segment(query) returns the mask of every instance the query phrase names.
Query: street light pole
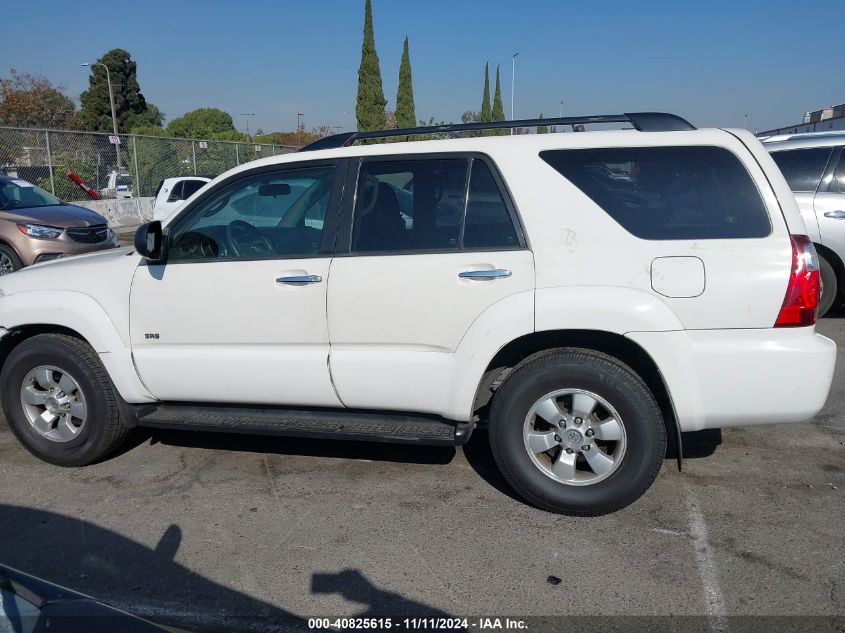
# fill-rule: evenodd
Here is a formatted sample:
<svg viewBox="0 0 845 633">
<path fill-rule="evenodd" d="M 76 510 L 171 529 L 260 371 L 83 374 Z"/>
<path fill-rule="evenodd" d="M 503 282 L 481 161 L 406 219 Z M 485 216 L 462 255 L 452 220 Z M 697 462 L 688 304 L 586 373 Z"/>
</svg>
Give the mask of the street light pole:
<svg viewBox="0 0 845 633">
<path fill-rule="evenodd" d="M 107 65 L 103 63 L 84 63 L 80 65 L 84 67 L 102 66 L 106 71 L 109 96 L 114 135 L 119 139 L 117 120 L 112 85 L 110 79 L 110 73 Z M 116 146 L 117 171 L 119 172 L 121 168 L 119 142 Z"/>
<path fill-rule="evenodd" d="M 559 118 L 562 118 L 562 113 L 564 101 L 562 100 L 560 101 Z"/>
<path fill-rule="evenodd" d="M 246 123 L 246 134 L 248 138 L 248 141 L 251 141 L 250 133 L 249 128 L 249 117 L 254 116 L 255 116 L 255 113 L 241 113 L 241 116 L 245 117 Z"/>
<path fill-rule="evenodd" d="M 515 58 L 521 53 L 517 52 L 512 55 L 512 79 L 511 102 L 511 121 L 515 120 L 514 93 L 515 95 Z M 511 136 L 514 132 L 514 129 L 511 127 Z"/>
</svg>

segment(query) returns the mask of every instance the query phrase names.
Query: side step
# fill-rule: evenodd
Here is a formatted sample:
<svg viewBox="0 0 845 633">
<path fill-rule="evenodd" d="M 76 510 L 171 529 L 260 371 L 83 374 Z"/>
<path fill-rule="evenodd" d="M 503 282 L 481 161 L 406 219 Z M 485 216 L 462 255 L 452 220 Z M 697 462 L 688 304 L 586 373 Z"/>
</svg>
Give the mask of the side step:
<svg viewBox="0 0 845 633">
<path fill-rule="evenodd" d="M 139 407 L 135 416 L 138 426 L 155 428 L 320 438 L 428 445 L 461 445 L 468 441 L 473 425 L 469 423 L 460 423 L 435 416 L 369 411 L 322 409 L 301 410 L 277 407 L 249 407 L 202 404 L 160 404 L 154 408 L 147 406 Z"/>
</svg>

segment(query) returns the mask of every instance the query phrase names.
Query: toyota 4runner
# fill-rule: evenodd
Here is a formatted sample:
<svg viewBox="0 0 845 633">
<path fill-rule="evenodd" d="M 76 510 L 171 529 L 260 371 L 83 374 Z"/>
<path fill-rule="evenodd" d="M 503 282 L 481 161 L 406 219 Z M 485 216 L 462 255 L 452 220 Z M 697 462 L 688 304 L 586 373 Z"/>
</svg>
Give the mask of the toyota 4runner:
<svg viewBox="0 0 845 633">
<path fill-rule="evenodd" d="M 769 154 L 751 134 L 741 130 L 697 129 L 673 114 L 641 113 L 339 134 L 319 141 L 297 153 L 255 161 L 227 172 L 195 194 L 164 222 L 140 227 L 133 247 L 41 264 L 0 279 L 0 392 L 7 423 L 27 450 L 53 464 L 81 467 L 114 452 L 134 426 L 454 445 L 465 443 L 476 425 L 488 426 L 493 455 L 504 476 L 519 494 L 542 509 L 592 516 L 621 508 L 645 493 L 661 467 L 667 443 L 687 430 L 808 420 L 822 409 L 834 372 L 835 344 L 814 331 L 820 284 L 817 257 L 790 189 Z M 527 125 L 588 125 L 629 123 L 635 129 L 374 143 L 386 136 L 437 135 Z"/>
</svg>

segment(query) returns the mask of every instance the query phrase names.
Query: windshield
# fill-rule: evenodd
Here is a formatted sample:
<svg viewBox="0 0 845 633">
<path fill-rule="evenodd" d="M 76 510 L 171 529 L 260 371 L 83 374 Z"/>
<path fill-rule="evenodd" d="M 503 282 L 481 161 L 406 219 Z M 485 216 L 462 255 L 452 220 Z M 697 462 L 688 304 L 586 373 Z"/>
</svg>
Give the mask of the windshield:
<svg viewBox="0 0 845 633">
<path fill-rule="evenodd" d="M 29 208 L 50 206 L 64 204 L 60 199 L 38 187 L 19 179 L 0 178 L 0 210 L 6 210 L 22 208 Z"/>
</svg>

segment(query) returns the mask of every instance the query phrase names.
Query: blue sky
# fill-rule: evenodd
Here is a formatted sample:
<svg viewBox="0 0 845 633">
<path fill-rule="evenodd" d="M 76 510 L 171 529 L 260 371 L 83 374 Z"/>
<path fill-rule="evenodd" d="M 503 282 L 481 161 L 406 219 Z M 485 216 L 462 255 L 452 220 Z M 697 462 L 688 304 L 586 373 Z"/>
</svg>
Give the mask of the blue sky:
<svg viewBox="0 0 845 633">
<path fill-rule="evenodd" d="M 417 118 L 458 121 L 463 111 L 480 109 L 484 63 L 500 64 L 506 113 L 510 116 L 511 54 L 519 50 L 516 71 L 516 116 L 557 115 L 562 99 L 564 114 L 610 113 L 619 111 L 664 110 L 680 114 L 699 126 L 742 126 L 747 112 L 750 128 L 764 129 L 798 121 L 805 110 L 845 101 L 845 76 L 842 60 L 845 2 L 819 0 L 800 3 L 780 1 L 640 2 L 540 0 L 373 0 L 375 32 L 386 96 L 393 108 L 403 37 L 410 36 Z M 251 129 L 293 129 L 300 111 L 308 127 L 327 125 L 353 128 L 363 20 L 363 0 L 237 1 L 216 0 L 127 3 L 71 3 L 47 1 L 5 12 L 0 45 L 0 76 L 11 68 L 48 77 L 76 97 L 87 85 L 87 70 L 78 66 L 117 46 L 129 50 L 138 64 L 142 93 L 171 119 L 197 107 L 218 107 L 232 113 L 239 129 L 244 127 L 242 112 L 254 112 Z"/>
</svg>

